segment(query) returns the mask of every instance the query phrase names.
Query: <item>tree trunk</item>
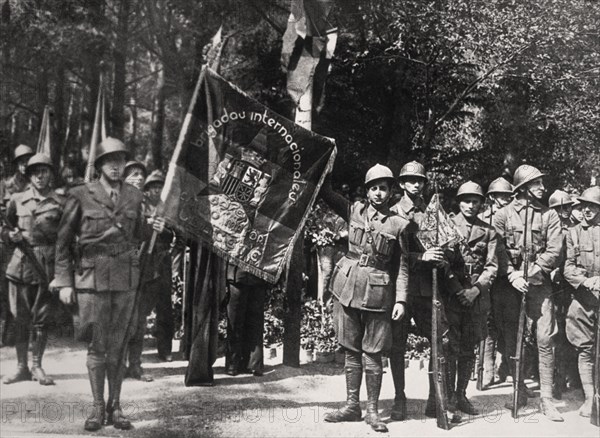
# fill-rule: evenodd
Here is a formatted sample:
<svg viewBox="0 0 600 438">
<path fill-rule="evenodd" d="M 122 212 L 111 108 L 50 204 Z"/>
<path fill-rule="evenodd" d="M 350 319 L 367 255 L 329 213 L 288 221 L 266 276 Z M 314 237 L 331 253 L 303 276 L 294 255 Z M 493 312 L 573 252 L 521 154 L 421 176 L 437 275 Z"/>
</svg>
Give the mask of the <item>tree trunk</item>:
<svg viewBox="0 0 600 438">
<path fill-rule="evenodd" d="M 163 71 L 161 68 L 157 74 L 156 95 L 155 94 L 154 114 L 154 123 L 152 129 L 151 147 L 152 161 L 155 169 L 162 169 L 162 146 L 164 129 L 165 113 L 165 80 Z"/>
<path fill-rule="evenodd" d="M 117 138 L 124 140 L 125 113 L 124 114 L 125 104 L 126 72 L 126 66 L 128 43 L 128 29 L 130 9 L 130 0 L 121 0 L 118 17 L 116 46 L 113 53 L 114 67 L 114 76 L 112 110 L 112 135 Z"/>
<path fill-rule="evenodd" d="M 65 113 L 65 68 L 62 58 L 59 62 L 56 73 L 57 77 L 56 86 L 54 107 L 50 114 L 50 125 L 52 129 L 50 134 L 51 142 L 51 154 L 55 169 L 59 169 L 61 158 L 61 143 L 65 135 L 66 128 Z"/>
</svg>

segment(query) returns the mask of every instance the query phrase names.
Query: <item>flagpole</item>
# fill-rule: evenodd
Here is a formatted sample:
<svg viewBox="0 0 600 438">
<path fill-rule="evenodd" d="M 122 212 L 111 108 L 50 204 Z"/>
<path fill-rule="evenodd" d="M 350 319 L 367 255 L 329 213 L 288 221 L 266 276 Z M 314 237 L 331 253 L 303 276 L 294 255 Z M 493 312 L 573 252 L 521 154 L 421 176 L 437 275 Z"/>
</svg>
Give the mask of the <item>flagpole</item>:
<svg viewBox="0 0 600 438">
<path fill-rule="evenodd" d="M 91 141 L 90 144 L 84 181 L 87 183 L 93 181 L 95 174 L 94 163 L 96 155 L 101 119 L 101 110 L 103 95 L 103 77 L 101 73 L 99 83 L 99 89 L 97 98 L 95 115 Z"/>
</svg>

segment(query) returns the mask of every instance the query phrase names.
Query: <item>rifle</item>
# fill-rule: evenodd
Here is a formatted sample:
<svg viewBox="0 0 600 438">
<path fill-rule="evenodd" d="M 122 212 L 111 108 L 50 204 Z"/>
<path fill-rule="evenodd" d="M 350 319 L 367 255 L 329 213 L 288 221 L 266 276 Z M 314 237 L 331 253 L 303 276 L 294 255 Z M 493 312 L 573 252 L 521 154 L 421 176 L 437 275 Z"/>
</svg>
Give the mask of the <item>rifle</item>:
<svg viewBox="0 0 600 438">
<path fill-rule="evenodd" d="M 594 375 L 595 379 L 594 384 L 594 392 L 590 422 L 595 426 L 600 427 L 600 307 L 596 312 L 596 329 L 595 348 Z"/>
<path fill-rule="evenodd" d="M 477 378 L 476 389 L 479 391 L 483 391 L 484 363 L 484 359 L 486 347 L 486 340 L 484 339 L 480 341 L 478 350 L 479 358 L 477 368 Z M 492 200 L 489 204 L 490 213 L 489 220 L 489 224 L 493 229 L 493 216 L 494 212 L 493 210 L 494 204 Z"/>
<path fill-rule="evenodd" d="M 518 418 L 519 401 L 520 391 L 520 382 L 523 371 L 524 338 L 525 332 L 526 308 L 526 294 L 522 294 L 520 308 L 516 347 L 515 355 L 513 358 L 515 365 L 515 373 L 513 385 L 513 397 L 512 418 Z M 525 281 L 528 282 L 529 254 L 529 250 L 527 242 L 529 215 L 529 194 L 526 199 L 525 221 L 523 239 L 523 276 Z"/>
<path fill-rule="evenodd" d="M 434 265 L 432 272 L 432 329 L 431 352 L 433 379 L 435 390 L 437 427 L 446 430 L 450 429 L 447 412 L 448 410 L 447 389 L 446 360 L 443 350 L 442 329 L 442 305 L 438 285 L 437 267 Z M 437 246 L 439 239 L 439 199 L 437 187 L 437 183 L 434 175 L 434 185 L 435 195 L 437 199 L 436 212 L 436 234 L 435 243 Z"/>
<path fill-rule="evenodd" d="M 35 255 L 33 248 L 29 242 L 23 238 L 20 242 L 12 242 L 26 257 L 31 263 L 33 268 L 37 275 L 41 283 L 47 285 L 49 282 L 45 268 L 42 266 Z M 1 221 L 14 230 L 17 230 L 18 228 L 12 225 L 9 221 L 4 211 L 0 211 L 0 217 Z M 37 297 L 36 300 L 37 303 Z"/>
</svg>

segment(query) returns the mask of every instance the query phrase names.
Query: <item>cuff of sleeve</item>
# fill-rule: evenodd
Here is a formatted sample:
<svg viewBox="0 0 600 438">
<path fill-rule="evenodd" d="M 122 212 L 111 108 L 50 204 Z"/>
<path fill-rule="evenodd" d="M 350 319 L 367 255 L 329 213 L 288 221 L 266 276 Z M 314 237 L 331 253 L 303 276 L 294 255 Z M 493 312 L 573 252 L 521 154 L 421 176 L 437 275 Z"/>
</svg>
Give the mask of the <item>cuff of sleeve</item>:
<svg viewBox="0 0 600 438">
<path fill-rule="evenodd" d="M 74 287 L 73 273 L 66 273 L 62 274 L 58 273 L 55 273 L 54 283 L 57 288 L 68 287 Z"/>
</svg>

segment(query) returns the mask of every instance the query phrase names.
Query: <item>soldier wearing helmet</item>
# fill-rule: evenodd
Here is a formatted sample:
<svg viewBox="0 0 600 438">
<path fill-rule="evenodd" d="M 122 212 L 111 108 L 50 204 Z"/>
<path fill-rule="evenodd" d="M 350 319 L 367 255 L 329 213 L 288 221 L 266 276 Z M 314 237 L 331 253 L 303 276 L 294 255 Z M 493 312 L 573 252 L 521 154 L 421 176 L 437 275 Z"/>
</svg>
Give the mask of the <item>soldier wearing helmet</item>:
<svg viewBox="0 0 600 438">
<path fill-rule="evenodd" d="M 533 320 L 537 340 L 541 397 L 540 407 L 543 414 L 552 421 L 564 421 L 552 401 L 555 358 L 553 336 L 556 329 L 554 314 L 554 304 L 550 274 L 559 265 L 563 241 L 559 216 L 555 211 L 544 206 L 541 201 L 545 191 L 542 172 L 530 165 L 521 165 L 516 169 L 513 179 L 515 194 L 513 201 L 495 215 L 494 225 L 504 245 L 499 257 L 500 263 L 499 275 L 502 285 L 498 288 L 499 300 L 503 302 L 501 318 L 497 321 L 502 321 L 507 355 L 514 356 L 516 350 L 519 312 L 522 294 L 527 294 L 527 316 Z M 523 264 L 523 253 L 528 254 L 529 262 L 528 281 L 524 279 Z M 527 401 L 524 382 L 515 382 L 523 387 L 518 405 L 525 406 Z M 527 227 L 527 236 L 522 235 Z M 525 217 L 529 221 L 525 227 Z M 522 247 L 525 240 L 527 248 Z"/>
<path fill-rule="evenodd" d="M 125 182 L 134 186 L 140 190 L 143 190 L 145 180 L 147 176 L 147 170 L 144 164 L 140 162 L 131 160 L 127 162 L 125 166 L 124 173 L 124 180 Z"/>
<path fill-rule="evenodd" d="M 590 417 L 595 390 L 593 369 L 594 365 L 593 349 L 596 341 L 596 330 L 598 307 L 600 303 L 600 265 L 598 261 L 600 257 L 600 187 L 596 186 L 585 190 L 578 199 L 581 203 L 584 217 L 583 221 L 571 228 L 567 234 L 567 256 L 564 269 L 564 276 L 574 289 L 573 297 L 568 310 L 566 322 L 566 335 L 570 343 L 577 349 L 579 373 L 585 397 L 585 401 L 578 413 L 584 417 Z"/>
<path fill-rule="evenodd" d="M 395 399 L 390 418 L 395 421 L 405 421 L 407 412 L 405 390 L 405 375 L 404 358 L 411 317 L 415 322 L 419 335 L 431 339 L 432 328 L 431 324 L 432 314 L 431 310 L 432 296 L 432 267 L 436 264 L 444 261 L 444 251 L 440 248 L 424 249 L 417 237 L 420 225 L 423 219 L 426 206 L 422 195 L 428 179 L 426 175 L 424 166 L 420 163 L 415 161 L 404 164 L 399 175 L 399 183 L 404 192 L 403 197 L 391 208 L 409 223 L 405 232 L 409 260 L 408 301 L 406 305 L 406 315 L 402 319 L 392 322 L 393 340 L 390 361 L 395 390 Z M 429 383 L 429 395 L 425 412 L 426 416 L 435 417 L 435 388 L 430 378 Z M 457 280 L 451 272 L 444 271 L 449 275 L 443 281 L 456 284 Z"/>
<path fill-rule="evenodd" d="M 582 204 L 576 196 L 572 198 L 572 206 L 570 220 L 572 221 L 573 225 L 577 225 L 583 221 Z"/>
<path fill-rule="evenodd" d="M 144 336 L 146 331 L 146 320 L 154 308 L 156 315 L 156 332 L 158 356 L 160 360 L 172 362 L 172 340 L 174 329 L 171 302 L 171 258 L 169 250 L 173 235 L 169 230 L 165 229 L 157 238 L 153 252 L 146 261 L 147 265 L 146 271 L 152 274 L 147 278 L 142 279 L 141 289 L 144 299 L 140 304 L 137 327 L 128 345 L 128 357 L 129 365 L 125 376 L 150 383 L 154 379 L 149 375 L 145 374 L 141 366 Z M 165 181 L 163 173 L 157 170 L 150 174 L 144 184 L 144 192 L 143 212 L 147 223 L 152 224 L 155 218 L 156 208 L 160 199 L 160 193 Z"/>
<path fill-rule="evenodd" d="M 7 222 L 2 229 L 2 240 L 15 243 L 16 247 L 11 257 L 6 270 L 6 276 L 9 282 L 9 295 L 10 307 L 15 323 L 15 343 L 17 355 L 17 372 L 5 378 L 4 383 L 9 384 L 21 381 L 34 380 L 43 385 L 54 385 L 53 380 L 46 375 L 42 367 L 42 360 L 48 336 L 47 327 L 52 321 L 54 307 L 52 296 L 47 285 L 35 270 L 35 262 L 28 257 L 19 246 L 19 242 L 25 241 L 32 249 L 37 262 L 45 271 L 48 280 L 52 279 L 53 275 L 55 247 L 58 227 L 65 199 L 50 187 L 53 166 L 49 156 L 41 154 L 34 154 L 28 161 L 25 172 L 32 184 L 24 191 L 12 195 L 7 206 Z M 32 343 L 32 367 L 30 372 L 28 365 L 28 349 L 31 334 Z"/>
<path fill-rule="evenodd" d="M 402 246 L 402 234 L 408 222 L 390 209 L 389 201 L 394 180 L 392 172 L 388 167 L 377 164 L 366 173 L 365 182 L 367 200 L 350 204 L 346 198 L 333 192 L 329 183 L 322 189 L 322 196 L 338 214 L 349 223 L 348 252 L 337 264 L 331 279 L 332 294 L 337 298 L 334 305 L 338 341 L 345 350 L 345 366 L 347 390 L 347 403 L 342 409 L 325 417 L 327 422 L 360 421 L 362 416 L 359 401 L 359 395 L 363 372 L 362 355 L 366 358 L 364 370 L 368 396 L 366 421 L 375 431 L 384 432 L 388 430 L 378 413 L 378 402 L 382 381 L 382 353 L 390 349 L 392 341 L 391 321 L 403 317 L 407 294 L 408 267 Z"/>
<path fill-rule="evenodd" d="M 94 401 L 93 408 L 84 425 L 85 430 L 94 431 L 101 428 L 105 419 L 117 429 L 130 429 L 131 423 L 125 416 L 120 404 L 121 389 L 124 372 L 123 346 L 127 341 L 127 327 L 137 311 L 134 307 L 136 291 L 140 277 L 139 250 L 141 241 L 148 237 L 151 231 L 144 220 L 142 210 L 143 195 L 138 189 L 122 181 L 128 151 L 122 141 L 108 136 L 100 145 L 94 164 L 100 176 L 99 180 L 70 188 L 59 228 L 56 249 L 55 276 L 52 286 L 56 287 L 64 304 L 71 305 L 75 302 L 75 289 L 78 312 L 81 323 L 77 328 L 76 338 L 88 344 L 87 366 Z M 164 220 L 158 219 L 153 222 L 153 230 L 163 232 Z M 104 386 L 106 377 L 108 381 L 108 404 L 104 403 Z"/>
<path fill-rule="evenodd" d="M 490 289 L 497 274 L 498 264 L 496 249 L 497 243 L 497 235 L 494 228 L 477 217 L 485 199 L 482 189 L 479 184 L 469 181 L 459 187 L 456 197 L 460 211 L 451 219 L 463 239 L 452 248 L 449 256 L 450 268 L 461 283 L 462 288 L 455 293 L 451 292 L 445 296 L 445 312 L 449 327 L 447 365 L 449 406 L 451 411 L 456 408 L 470 415 L 479 415 L 479 412 L 466 397 L 466 391 L 475 359 L 474 349 L 478 342 L 484 338 L 485 327 L 490 309 Z"/>
<path fill-rule="evenodd" d="M 488 389 L 493 383 L 504 383 L 508 374 L 508 361 L 504 349 L 504 341 L 502 327 L 496 323 L 494 316 L 497 312 L 501 311 L 504 304 L 496 299 L 497 295 L 494 292 L 499 285 L 498 281 L 494 281 L 490 292 L 491 304 L 491 309 L 487 323 L 487 332 L 483 362 L 484 369 L 482 389 Z M 491 182 L 488 187 L 487 194 L 487 207 L 480 213 L 479 218 L 492 227 L 495 213 L 510 203 L 513 192 L 513 186 L 503 177 L 499 177 Z M 497 242 L 497 243 L 501 249 L 501 242 Z"/>
<path fill-rule="evenodd" d="M 15 172 L 12 176 L 3 182 L 4 202 L 7 202 L 9 197 L 13 194 L 24 191 L 29 186 L 29 179 L 27 178 L 26 171 L 28 161 L 34 154 L 33 150 L 28 145 L 21 144 L 14 150 L 13 165 Z"/>
</svg>

